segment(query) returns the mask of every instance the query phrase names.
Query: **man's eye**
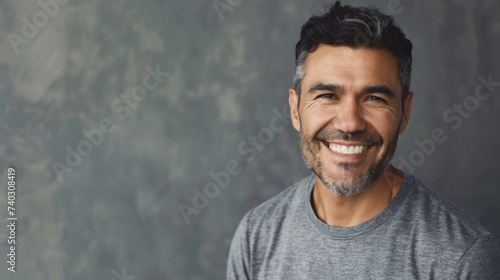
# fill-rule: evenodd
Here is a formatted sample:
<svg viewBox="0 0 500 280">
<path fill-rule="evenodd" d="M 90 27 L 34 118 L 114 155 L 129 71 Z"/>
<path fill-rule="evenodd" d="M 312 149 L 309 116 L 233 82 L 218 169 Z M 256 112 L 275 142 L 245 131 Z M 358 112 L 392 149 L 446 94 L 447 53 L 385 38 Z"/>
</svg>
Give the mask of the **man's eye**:
<svg viewBox="0 0 500 280">
<path fill-rule="evenodd" d="M 370 101 L 382 102 L 386 103 L 387 102 L 383 99 L 379 97 L 375 96 L 370 96 L 366 99 Z"/>
<path fill-rule="evenodd" d="M 317 97 L 316 99 L 322 98 L 333 99 L 336 97 L 332 94 L 323 94 L 318 96 Z"/>
</svg>

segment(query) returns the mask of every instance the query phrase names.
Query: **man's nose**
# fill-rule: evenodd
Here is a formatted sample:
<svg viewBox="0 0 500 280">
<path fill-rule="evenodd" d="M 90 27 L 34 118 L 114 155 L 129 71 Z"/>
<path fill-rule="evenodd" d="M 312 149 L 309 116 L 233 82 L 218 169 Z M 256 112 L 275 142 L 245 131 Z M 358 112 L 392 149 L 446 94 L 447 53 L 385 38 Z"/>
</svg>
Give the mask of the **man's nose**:
<svg viewBox="0 0 500 280">
<path fill-rule="evenodd" d="M 335 129 L 345 132 L 343 133 L 352 133 L 365 130 L 366 126 L 366 123 L 362 116 L 363 114 L 361 105 L 355 100 L 350 99 L 349 100 L 345 100 L 340 104 L 338 104 L 335 117 L 332 121 Z"/>
</svg>

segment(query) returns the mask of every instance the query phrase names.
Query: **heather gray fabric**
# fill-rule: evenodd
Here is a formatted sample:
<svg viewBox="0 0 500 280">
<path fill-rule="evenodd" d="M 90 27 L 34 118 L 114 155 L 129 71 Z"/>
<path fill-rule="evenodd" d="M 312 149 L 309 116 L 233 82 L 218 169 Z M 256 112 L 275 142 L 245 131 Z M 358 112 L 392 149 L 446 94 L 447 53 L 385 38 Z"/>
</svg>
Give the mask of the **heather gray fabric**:
<svg viewBox="0 0 500 280">
<path fill-rule="evenodd" d="M 433 191 L 425 187 L 411 175 L 406 174 L 402 186 L 390 205 L 376 217 L 360 225 L 348 228 L 336 228 L 321 222 L 314 213 L 309 199 L 315 180 L 313 174 L 291 186 L 278 195 L 248 212 L 238 226 L 231 245 L 228 262 L 227 275 L 228 279 L 394 279 L 500 279 L 500 241 L 466 214 L 457 206 Z"/>
</svg>

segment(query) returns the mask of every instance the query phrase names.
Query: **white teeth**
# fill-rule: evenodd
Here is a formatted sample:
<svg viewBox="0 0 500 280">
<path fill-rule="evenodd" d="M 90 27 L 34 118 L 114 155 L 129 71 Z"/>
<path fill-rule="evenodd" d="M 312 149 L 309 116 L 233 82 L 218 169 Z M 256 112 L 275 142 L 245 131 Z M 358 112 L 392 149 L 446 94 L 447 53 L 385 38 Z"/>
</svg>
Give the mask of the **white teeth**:
<svg viewBox="0 0 500 280">
<path fill-rule="evenodd" d="M 345 154 L 358 154 L 363 152 L 369 147 L 367 146 L 353 146 L 337 145 L 332 143 L 330 144 L 329 145 L 330 149 L 334 151 L 335 152 Z"/>
</svg>

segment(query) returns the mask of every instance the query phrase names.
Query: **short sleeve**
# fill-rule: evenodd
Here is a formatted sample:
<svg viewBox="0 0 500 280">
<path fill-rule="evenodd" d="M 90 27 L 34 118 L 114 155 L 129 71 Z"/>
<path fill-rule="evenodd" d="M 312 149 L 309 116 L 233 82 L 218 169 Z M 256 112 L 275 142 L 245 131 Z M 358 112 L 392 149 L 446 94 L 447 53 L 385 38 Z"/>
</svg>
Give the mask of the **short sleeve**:
<svg viewBox="0 0 500 280">
<path fill-rule="evenodd" d="M 250 254 L 248 238 L 248 227 L 249 219 L 251 211 L 245 215 L 238 226 L 236 230 L 230 246 L 229 255 L 227 265 L 227 280 L 243 280 L 250 279 Z"/>
<path fill-rule="evenodd" d="M 488 235 L 488 236 L 480 238 L 471 246 L 458 262 L 451 279 L 500 279 L 500 241 L 492 235 Z"/>
</svg>

